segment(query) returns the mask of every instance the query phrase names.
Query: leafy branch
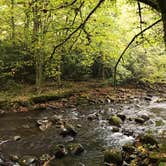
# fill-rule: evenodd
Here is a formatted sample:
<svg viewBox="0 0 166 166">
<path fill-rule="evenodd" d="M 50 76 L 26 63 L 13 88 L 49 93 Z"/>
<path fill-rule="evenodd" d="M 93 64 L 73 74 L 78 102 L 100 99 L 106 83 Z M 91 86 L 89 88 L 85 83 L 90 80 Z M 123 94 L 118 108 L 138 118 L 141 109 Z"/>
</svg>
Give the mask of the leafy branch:
<svg viewBox="0 0 166 166">
<path fill-rule="evenodd" d="M 57 48 L 58 48 L 67 42 L 73 35 L 79 31 L 79 29 L 82 29 L 86 24 L 95 11 L 98 9 L 105 0 L 99 0 L 99 2 L 97 4 L 87 16 L 83 22 L 72 32 L 61 42 L 55 46 L 54 47 L 50 57 L 51 60 L 53 56 L 54 55 Z"/>
<path fill-rule="evenodd" d="M 135 40 L 137 37 L 141 35 L 148 30 L 163 20 L 161 19 L 158 20 L 146 28 L 144 29 L 133 37 L 132 39 L 128 44 L 119 57 L 114 67 L 114 86 L 116 86 L 116 82 L 117 68 L 121 60 L 126 52 L 130 46 Z"/>
</svg>

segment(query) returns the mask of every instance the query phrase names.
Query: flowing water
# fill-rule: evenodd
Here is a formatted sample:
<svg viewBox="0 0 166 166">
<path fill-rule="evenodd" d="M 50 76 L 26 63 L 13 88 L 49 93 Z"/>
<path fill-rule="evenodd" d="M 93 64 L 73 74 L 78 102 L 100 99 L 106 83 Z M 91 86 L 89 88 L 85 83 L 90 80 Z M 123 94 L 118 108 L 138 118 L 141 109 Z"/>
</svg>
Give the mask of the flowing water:
<svg viewBox="0 0 166 166">
<path fill-rule="evenodd" d="M 164 143 L 166 136 L 166 102 L 157 102 L 156 98 L 153 98 L 151 102 L 140 101 L 137 99 L 133 99 L 133 102 L 129 104 L 110 104 L 102 106 L 87 106 L 79 108 L 68 109 L 64 110 L 53 110 L 41 111 L 22 113 L 13 113 L 7 114 L 0 118 L 0 151 L 8 155 L 12 154 L 20 156 L 27 155 L 42 156 L 40 155 L 49 153 L 52 146 L 58 144 L 62 144 L 66 145 L 69 144 L 70 138 L 63 138 L 59 133 L 59 129 L 54 125 L 45 131 L 40 131 L 37 125 L 36 121 L 45 117 L 51 117 L 56 114 L 57 115 L 61 115 L 63 119 L 67 120 L 71 124 L 75 127 L 78 133 L 72 142 L 80 143 L 85 147 L 85 152 L 81 156 L 77 156 L 69 155 L 61 159 L 54 159 L 51 163 L 51 165 L 56 166 L 78 166 L 82 163 L 87 166 L 100 166 L 103 161 L 103 150 L 108 147 L 117 147 L 119 148 L 126 143 L 133 142 L 136 136 L 143 133 L 147 132 L 151 132 L 156 135 L 159 140 Z M 108 117 L 114 114 L 120 114 L 126 115 L 126 119 L 120 128 L 119 132 L 112 132 L 113 126 L 109 125 L 108 121 Z M 140 117 L 138 116 L 145 115 L 151 118 L 143 124 L 139 124 L 134 121 L 135 117 Z M 89 114 L 94 115 L 98 115 L 96 119 L 92 120 L 88 120 L 87 118 Z M 17 141 L 13 140 L 14 136 L 21 136 L 21 139 Z"/>
</svg>

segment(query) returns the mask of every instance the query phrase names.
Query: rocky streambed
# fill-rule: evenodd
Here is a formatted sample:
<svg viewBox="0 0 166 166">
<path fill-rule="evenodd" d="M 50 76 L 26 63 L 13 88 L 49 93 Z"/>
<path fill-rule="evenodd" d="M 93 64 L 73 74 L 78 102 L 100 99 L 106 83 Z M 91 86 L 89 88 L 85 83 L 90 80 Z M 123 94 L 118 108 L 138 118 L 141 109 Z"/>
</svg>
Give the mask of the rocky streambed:
<svg viewBox="0 0 166 166">
<path fill-rule="evenodd" d="M 31 166 L 39 165 L 44 166 L 50 165 L 55 166 L 99 166 L 104 165 L 104 159 L 105 161 L 105 165 L 123 165 L 159 165 L 158 158 L 162 158 L 161 162 L 165 162 L 165 152 L 164 146 L 166 143 L 166 102 L 158 97 L 146 96 L 141 99 L 139 98 L 133 98 L 125 103 L 109 103 L 105 105 L 95 106 L 87 106 L 67 109 L 63 110 L 50 108 L 46 112 L 45 110 L 19 113 L 9 113 L 0 116 L 0 165 L 18 166 L 22 165 Z M 160 154 L 159 147 L 163 150 L 162 155 L 158 156 L 150 155 L 151 151 Z"/>
</svg>

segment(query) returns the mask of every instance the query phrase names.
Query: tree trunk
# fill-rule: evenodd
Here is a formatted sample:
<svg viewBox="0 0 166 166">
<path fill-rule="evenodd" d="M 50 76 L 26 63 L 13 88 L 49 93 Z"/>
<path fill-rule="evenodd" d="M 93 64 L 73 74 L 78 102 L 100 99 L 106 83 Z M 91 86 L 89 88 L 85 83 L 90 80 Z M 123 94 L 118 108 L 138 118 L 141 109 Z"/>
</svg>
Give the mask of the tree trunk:
<svg viewBox="0 0 166 166">
<path fill-rule="evenodd" d="M 12 30 L 11 34 L 11 38 L 13 45 L 14 47 L 15 45 L 15 26 L 14 13 L 14 2 L 15 4 L 14 0 L 11 0 L 11 30 Z"/>
<path fill-rule="evenodd" d="M 165 45 L 166 47 L 166 0 L 158 0 L 159 7 L 161 12 L 163 24 L 164 35 L 164 39 Z"/>
<path fill-rule="evenodd" d="M 38 13 L 39 12 L 38 9 L 38 0 L 34 0 L 33 3 L 33 34 L 32 41 L 34 45 L 34 55 L 36 63 L 36 85 L 37 91 L 40 91 L 40 89 L 42 81 L 42 63 L 40 49 L 39 47 L 38 49 L 39 45 L 39 34 L 40 28 L 39 30 L 40 26 L 40 17 Z"/>
</svg>

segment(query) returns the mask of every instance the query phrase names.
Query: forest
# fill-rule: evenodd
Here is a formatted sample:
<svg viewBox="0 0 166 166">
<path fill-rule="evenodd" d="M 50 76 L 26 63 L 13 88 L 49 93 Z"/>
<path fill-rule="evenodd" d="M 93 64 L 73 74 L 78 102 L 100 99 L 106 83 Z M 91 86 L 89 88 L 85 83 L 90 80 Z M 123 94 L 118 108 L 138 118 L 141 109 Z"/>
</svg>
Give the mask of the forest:
<svg viewBox="0 0 166 166">
<path fill-rule="evenodd" d="M 128 166 L 165 166 L 166 162 L 166 58 L 166 0 L 160 0 L 0 0 L 0 100 L 0 165 L 5 166 Z"/>
</svg>

